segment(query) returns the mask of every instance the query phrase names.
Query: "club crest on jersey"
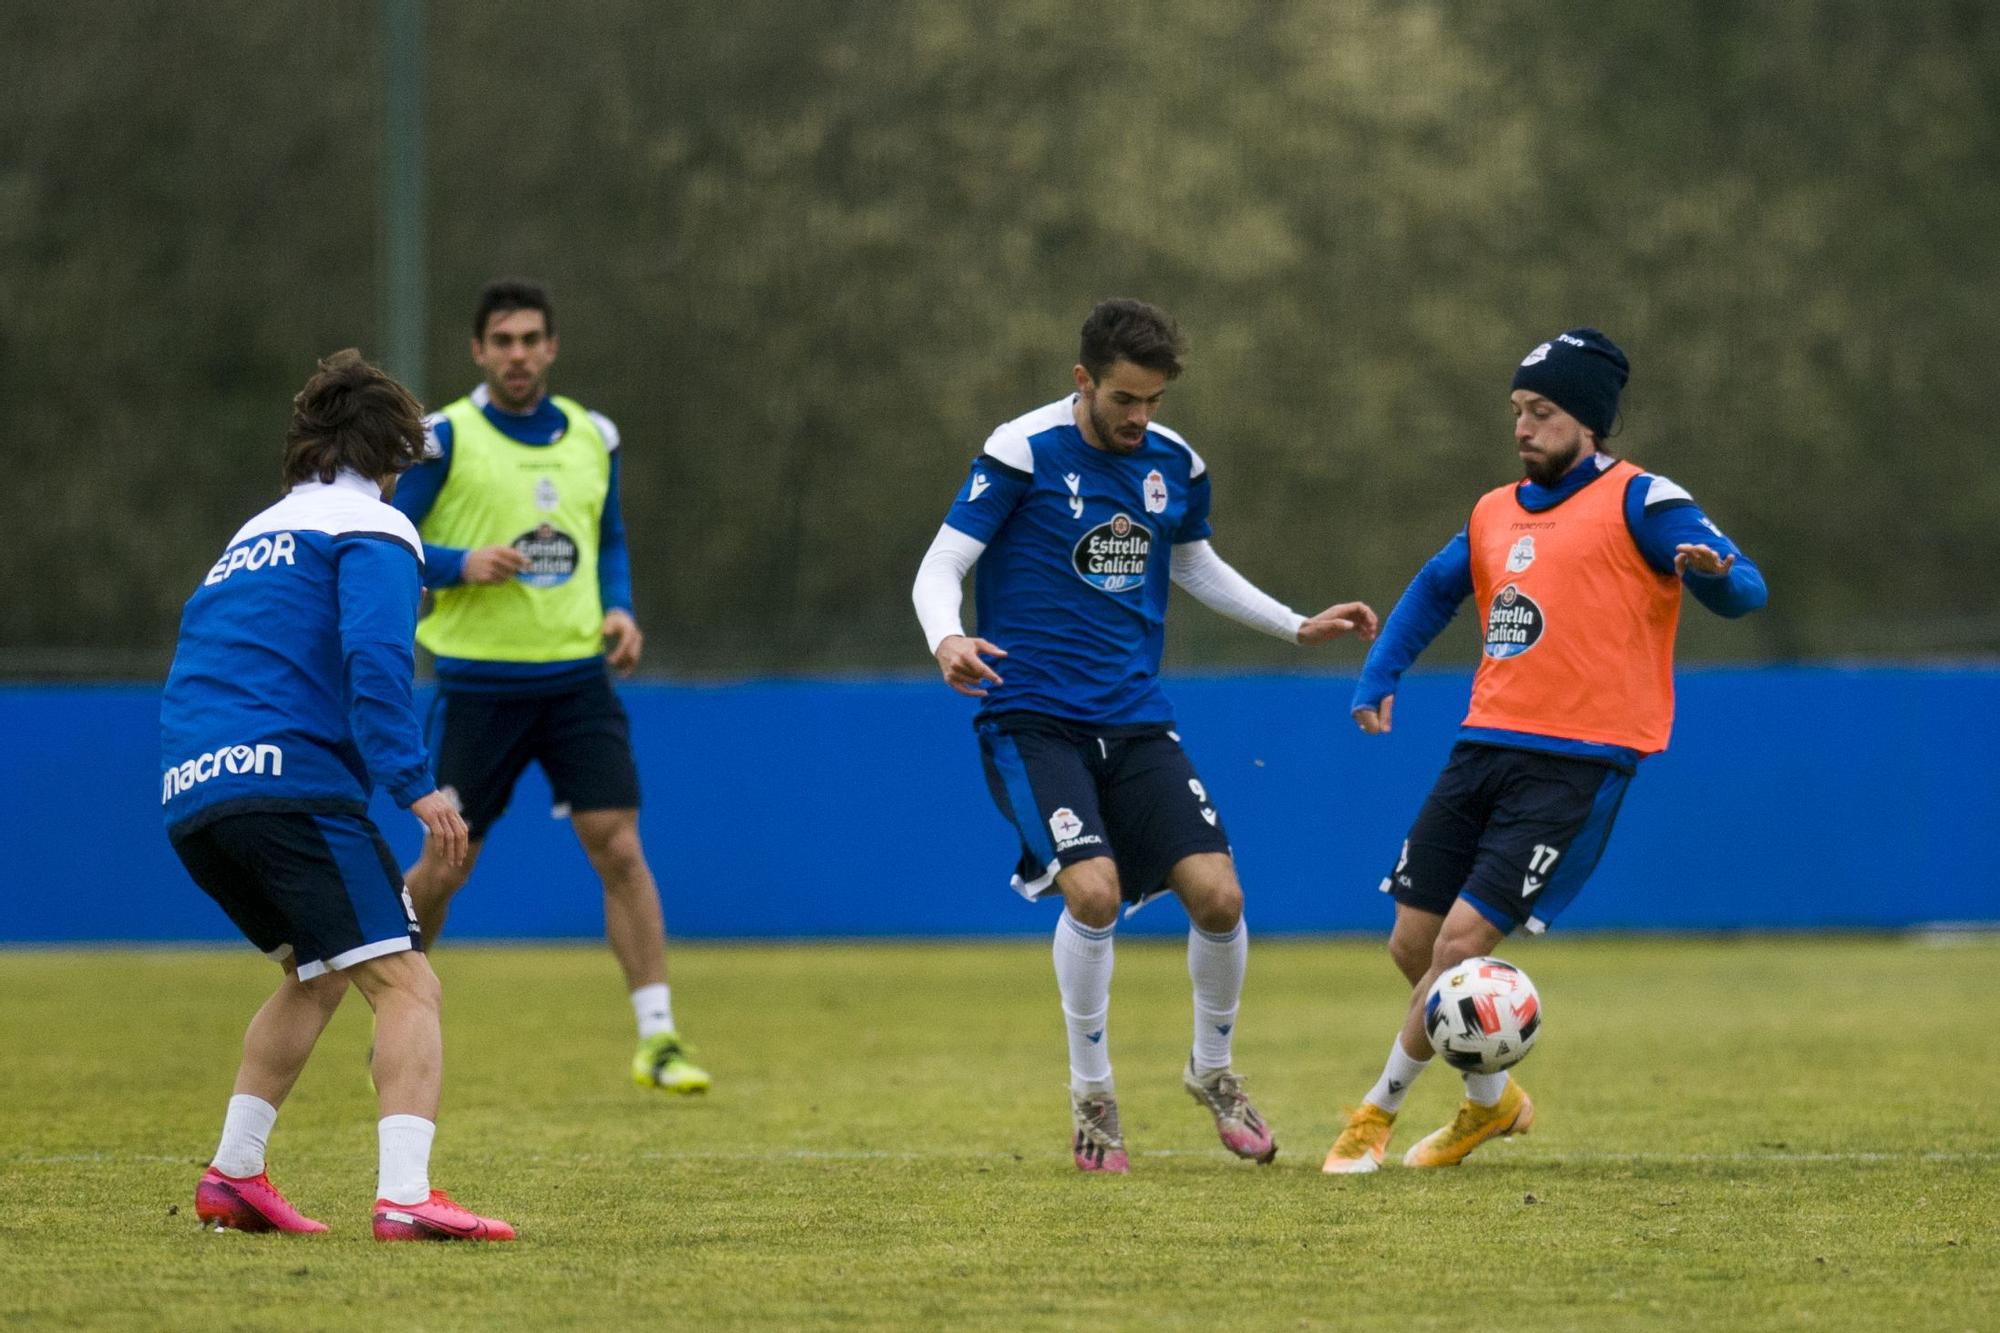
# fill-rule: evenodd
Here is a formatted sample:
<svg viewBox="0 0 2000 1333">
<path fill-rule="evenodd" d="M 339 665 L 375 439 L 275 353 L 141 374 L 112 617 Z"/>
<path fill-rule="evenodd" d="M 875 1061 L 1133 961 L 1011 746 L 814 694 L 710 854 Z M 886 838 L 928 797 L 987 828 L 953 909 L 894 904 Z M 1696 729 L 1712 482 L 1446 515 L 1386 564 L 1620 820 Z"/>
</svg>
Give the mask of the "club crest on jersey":
<svg viewBox="0 0 2000 1333">
<path fill-rule="evenodd" d="M 1087 583 L 1109 593 L 1124 593 L 1136 590 L 1144 585 L 1153 536 L 1149 528 L 1120 512 L 1110 520 L 1087 531 L 1073 549 L 1073 568 Z"/>
<path fill-rule="evenodd" d="M 551 479 L 545 476 L 537 479 L 533 491 L 533 501 L 537 509 L 544 513 L 552 513 L 559 507 L 560 499 L 558 491 Z"/>
<path fill-rule="evenodd" d="M 573 537 L 545 523 L 515 538 L 510 545 L 528 558 L 528 565 L 515 577 L 532 587 L 551 587 L 566 582 L 577 569 L 579 548 Z"/>
<path fill-rule="evenodd" d="M 1165 512 L 1168 502 L 1168 491 L 1166 482 L 1161 472 L 1156 469 L 1149 472 L 1142 483 L 1145 512 L 1157 514 Z"/>
<path fill-rule="evenodd" d="M 1513 584 L 1508 584 L 1495 596 L 1489 609 L 1485 631 L 1484 652 L 1487 657 L 1498 660 L 1514 657 L 1532 648 L 1542 635 L 1546 623 L 1541 607 Z"/>
<path fill-rule="evenodd" d="M 1510 549 L 1506 562 L 1508 572 L 1517 574 L 1525 571 L 1535 560 L 1535 538 L 1530 534 L 1521 536 Z"/>
<path fill-rule="evenodd" d="M 1552 350 L 1552 343 L 1544 342 L 1535 347 L 1520 363 L 1523 367 L 1532 366 L 1544 361 Z"/>
</svg>

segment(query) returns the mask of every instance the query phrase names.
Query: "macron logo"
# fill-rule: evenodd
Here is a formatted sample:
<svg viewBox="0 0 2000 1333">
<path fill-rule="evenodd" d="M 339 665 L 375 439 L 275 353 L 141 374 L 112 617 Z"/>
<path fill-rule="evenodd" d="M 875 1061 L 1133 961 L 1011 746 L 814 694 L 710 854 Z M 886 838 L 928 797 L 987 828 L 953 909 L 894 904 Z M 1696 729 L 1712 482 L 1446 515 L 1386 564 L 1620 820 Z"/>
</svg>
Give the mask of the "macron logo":
<svg viewBox="0 0 2000 1333">
<path fill-rule="evenodd" d="M 282 775 L 282 749 L 276 745 L 265 743 L 254 746 L 240 745 L 227 746 L 185 761 L 163 773 L 162 804 L 223 773 L 238 775 L 248 773 L 262 775 L 268 772 L 273 777 Z"/>
<path fill-rule="evenodd" d="M 982 473 L 975 473 L 971 485 L 970 492 L 967 498 L 968 503 L 979 499 L 990 486 L 990 480 Z"/>
</svg>

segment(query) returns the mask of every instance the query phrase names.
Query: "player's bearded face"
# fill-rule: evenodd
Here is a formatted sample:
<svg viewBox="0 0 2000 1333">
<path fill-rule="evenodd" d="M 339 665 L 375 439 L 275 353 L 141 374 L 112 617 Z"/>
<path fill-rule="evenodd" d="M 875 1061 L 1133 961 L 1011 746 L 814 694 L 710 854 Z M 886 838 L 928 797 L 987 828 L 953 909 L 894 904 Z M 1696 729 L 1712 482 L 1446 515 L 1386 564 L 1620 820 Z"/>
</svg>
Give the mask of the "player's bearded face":
<svg viewBox="0 0 2000 1333">
<path fill-rule="evenodd" d="M 1080 395 L 1095 442 L 1112 452 L 1133 453 L 1143 445 L 1147 430 L 1165 390 L 1167 376 L 1121 359 L 1107 369 L 1101 379 L 1091 380 L 1079 369 Z"/>
<path fill-rule="evenodd" d="M 1594 449 L 1591 438 L 1581 423 L 1547 399 L 1524 390 L 1517 390 L 1513 396 L 1516 444 L 1527 479 L 1543 486 L 1552 485 L 1570 471 L 1585 453 Z"/>
<path fill-rule="evenodd" d="M 1143 426 L 1135 433 L 1131 427 L 1114 418 L 1101 401 L 1101 395 L 1093 395 L 1087 406 L 1094 435 L 1109 448 L 1121 452 L 1131 452 L 1138 448 L 1143 439 Z"/>
<path fill-rule="evenodd" d="M 489 391 L 498 406 L 507 411 L 524 412 L 532 410 L 546 393 L 549 368 L 557 354 L 557 339 L 547 331 L 545 315 L 540 310 L 518 310 L 490 316 L 483 335 L 472 343 L 472 357 L 483 373 Z"/>
</svg>

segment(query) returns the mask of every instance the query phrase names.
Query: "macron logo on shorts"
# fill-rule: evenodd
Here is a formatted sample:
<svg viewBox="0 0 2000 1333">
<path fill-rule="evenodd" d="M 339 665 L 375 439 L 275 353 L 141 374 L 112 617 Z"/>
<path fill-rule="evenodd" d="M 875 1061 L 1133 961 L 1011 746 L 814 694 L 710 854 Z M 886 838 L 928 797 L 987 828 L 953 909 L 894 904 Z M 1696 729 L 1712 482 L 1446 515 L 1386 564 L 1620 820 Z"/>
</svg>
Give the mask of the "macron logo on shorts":
<svg viewBox="0 0 2000 1333">
<path fill-rule="evenodd" d="M 253 746 L 240 744 L 222 747 L 167 769 L 163 774 L 162 805 L 200 784 L 224 773 L 235 775 L 246 774 L 281 776 L 283 762 L 282 749 L 274 744 L 263 743 Z"/>
</svg>

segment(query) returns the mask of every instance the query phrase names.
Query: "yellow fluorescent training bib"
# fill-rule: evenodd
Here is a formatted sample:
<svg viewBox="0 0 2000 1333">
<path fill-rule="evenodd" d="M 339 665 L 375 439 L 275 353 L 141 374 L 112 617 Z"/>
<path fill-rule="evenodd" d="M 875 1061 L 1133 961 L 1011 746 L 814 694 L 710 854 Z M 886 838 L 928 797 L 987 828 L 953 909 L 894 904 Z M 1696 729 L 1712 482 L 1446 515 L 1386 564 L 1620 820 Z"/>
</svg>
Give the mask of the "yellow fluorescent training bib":
<svg viewBox="0 0 2000 1333">
<path fill-rule="evenodd" d="M 562 438 L 548 445 L 523 444 L 505 436 L 468 397 L 454 401 L 441 411 L 453 429 L 449 475 L 419 533 L 427 543 L 468 549 L 509 544 L 529 557 L 528 568 L 499 585 L 463 585 L 437 590 L 434 610 L 417 626 L 417 641 L 437 656 L 478 660 L 535 663 L 587 658 L 603 652 L 603 616 L 597 572 L 601 516 L 609 487 L 611 459 L 602 433 L 580 403 L 559 396 L 551 398 L 570 423 Z"/>
</svg>

